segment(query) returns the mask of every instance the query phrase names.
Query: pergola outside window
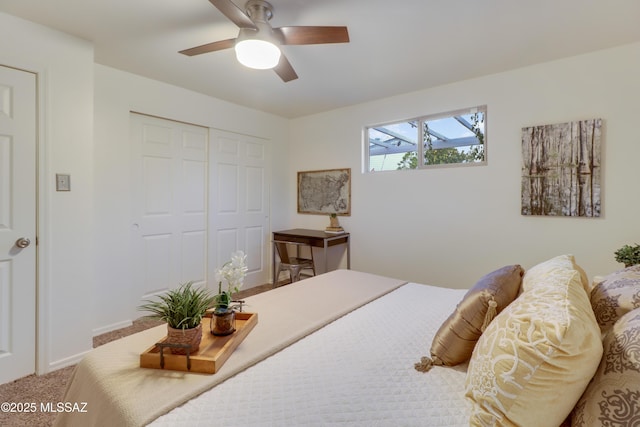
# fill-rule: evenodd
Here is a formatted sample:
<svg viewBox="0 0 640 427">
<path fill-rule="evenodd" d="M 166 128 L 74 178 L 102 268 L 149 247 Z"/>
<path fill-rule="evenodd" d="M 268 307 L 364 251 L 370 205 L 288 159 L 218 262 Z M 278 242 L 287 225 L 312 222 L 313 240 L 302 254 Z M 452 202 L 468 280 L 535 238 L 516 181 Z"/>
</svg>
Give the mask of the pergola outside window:
<svg viewBox="0 0 640 427">
<path fill-rule="evenodd" d="M 365 129 L 366 164 L 365 171 L 372 172 L 405 169 L 413 169 L 445 165 L 486 164 L 486 139 L 485 135 L 486 119 L 486 106 L 483 106 L 391 123 L 371 126 Z"/>
</svg>

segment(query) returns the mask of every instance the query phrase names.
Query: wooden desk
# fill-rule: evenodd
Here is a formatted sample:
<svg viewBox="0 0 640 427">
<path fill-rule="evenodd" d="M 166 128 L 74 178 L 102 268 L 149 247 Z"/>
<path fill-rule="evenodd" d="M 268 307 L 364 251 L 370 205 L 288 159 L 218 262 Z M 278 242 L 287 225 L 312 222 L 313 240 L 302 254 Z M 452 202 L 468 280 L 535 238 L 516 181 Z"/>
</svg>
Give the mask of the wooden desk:
<svg viewBox="0 0 640 427">
<path fill-rule="evenodd" d="M 328 264 L 327 249 L 329 247 L 341 244 L 345 244 L 347 249 L 347 268 L 350 269 L 350 233 L 339 233 L 341 234 L 329 233 L 321 230 L 303 229 L 291 229 L 287 230 L 273 232 L 273 241 L 281 241 L 306 244 L 315 247 L 323 248 L 324 254 L 325 272 L 328 271 Z M 276 272 L 276 252 L 275 243 L 273 243 L 272 265 L 273 271 L 273 284 L 277 283 Z"/>
</svg>

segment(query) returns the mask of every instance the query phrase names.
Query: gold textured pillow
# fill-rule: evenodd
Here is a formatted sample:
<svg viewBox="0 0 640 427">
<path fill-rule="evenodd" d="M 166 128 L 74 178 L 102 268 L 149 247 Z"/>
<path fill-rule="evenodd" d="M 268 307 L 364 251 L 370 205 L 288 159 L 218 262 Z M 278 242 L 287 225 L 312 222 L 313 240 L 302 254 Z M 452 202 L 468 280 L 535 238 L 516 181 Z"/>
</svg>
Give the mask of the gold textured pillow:
<svg viewBox="0 0 640 427">
<path fill-rule="evenodd" d="M 589 427 L 598 425 L 607 426 L 635 426 L 640 425 L 640 307 L 627 313 L 618 320 L 607 334 L 604 341 L 604 354 L 595 376 L 576 406 L 572 416 L 572 426 L 579 427 Z"/>
<path fill-rule="evenodd" d="M 519 265 L 512 265 L 503 267 L 484 276 L 467 292 L 454 311 L 440 327 L 433 339 L 430 352 L 431 358 L 423 358 L 421 362 L 416 364 L 416 369 L 423 371 L 428 371 L 432 365 L 442 365 L 453 366 L 468 361 L 475 345 L 483 331 L 493 318 L 515 299 L 518 293 L 524 272 L 523 268 Z"/>
<path fill-rule="evenodd" d="M 634 309 L 640 307 L 640 265 L 635 265 L 615 272 L 607 276 L 599 283 L 595 285 L 591 292 L 591 303 L 597 320 L 603 333 L 606 333 L 621 316 Z"/>
<path fill-rule="evenodd" d="M 521 295 L 496 317 L 479 339 L 470 361 L 466 381 L 466 396 L 472 403 L 471 425 L 509 425 L 528 426 L 539 425 L 542 417 L 545 425 L 559 425 L 565 420 L 580 397 L 597 368 L 602 354 L 601 336 L 579 271 L 572 266 L 573 256 L 561 256 L 540 264 L 525 273 L 523 285 L 527 282 L 527 287 Z"/>
<path fill-rule="evenodd" d="M 567 270 L 574 270 L 578 272 L 584 289 L 588 293 L 591 288 L 584 270 L 576 263 L 573 255 L 568 254 L 557 256 L 534 266 L 527 270 L 522 282 L 521 292 L 528 290 L 535 286 L 548 275 L 550 270 L 554 269 Z"/>
</svg>

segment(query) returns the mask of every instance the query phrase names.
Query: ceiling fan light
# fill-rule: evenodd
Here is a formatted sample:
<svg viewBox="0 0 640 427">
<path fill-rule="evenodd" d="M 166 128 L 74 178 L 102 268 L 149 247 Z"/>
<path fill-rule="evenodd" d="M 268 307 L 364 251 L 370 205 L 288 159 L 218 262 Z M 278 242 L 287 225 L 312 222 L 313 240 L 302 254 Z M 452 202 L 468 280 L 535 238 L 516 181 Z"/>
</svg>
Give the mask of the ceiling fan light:
<svg viewBox="0 0 640 427">
<path fill-rule="evenodd" d="M 264 40 L 252 39 L 246 39 L 236 43 L 235 48 L 237 60 L 242 64 L 250 68 L 259 69 L 270 69 L 275 67 L 279 61 L 281 53 L 280 49 L 272 43 Z"/>
</svg>

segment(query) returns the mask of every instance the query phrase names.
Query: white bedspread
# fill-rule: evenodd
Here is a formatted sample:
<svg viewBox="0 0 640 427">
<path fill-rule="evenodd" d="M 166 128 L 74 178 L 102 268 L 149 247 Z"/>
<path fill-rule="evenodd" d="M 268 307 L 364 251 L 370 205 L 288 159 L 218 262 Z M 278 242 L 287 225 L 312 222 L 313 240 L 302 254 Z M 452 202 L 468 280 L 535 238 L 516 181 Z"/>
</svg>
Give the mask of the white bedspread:
<svg viewBox="0 0 640 427">
<path fill-rule="evenodd" d="M 428 352 L 435 332 L 461 299 L 466 291 L 410 283 L 354 311 L 222 383 L 154 421 L 151 425 L 158 427 L 195 426 L 414 426 L 468 426 L 469 411 L 463 396 L 467 364 L 453 368 L 435 367 L 426 374 L 415 371 L 413 365 Z"/>
<path fill-rule="evenodd" d="M 64 397 L 65 402 L 87 402 L 87 413 L 67 412 L 58 413 L 54 425 L 62 427 L 113 426 L 142 426 L 271 355 L 346 314 L 406 283 L 400 280 L 349 270 L 337 270 L 247 298 L 247 311 L 256 311 L 259 316 L 258 324 L 238 347 L 215 375 L 200 374 L 165 370 L 139 368 L 139 354 L 166 335 L 166 326 L 159 326 L 115 341 L 99 347 L 87 354 L 74 370 Z"/>
</svg>

